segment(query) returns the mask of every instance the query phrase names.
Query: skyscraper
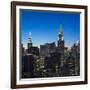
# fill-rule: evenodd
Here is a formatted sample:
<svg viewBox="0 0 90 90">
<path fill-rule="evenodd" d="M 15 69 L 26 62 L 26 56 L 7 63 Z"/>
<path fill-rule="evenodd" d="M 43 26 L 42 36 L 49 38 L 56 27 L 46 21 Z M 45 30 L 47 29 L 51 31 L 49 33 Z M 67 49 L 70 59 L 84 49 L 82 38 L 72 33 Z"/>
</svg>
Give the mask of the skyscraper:
<svg viewBox="0 0 90 90">
<path fill-rule="evenodd" d="M 60 30 L 58 36 L 58 48 L 60 53 L 63 54 L 64 54 L 64 38 L 62 28 L 61 24 L 60 26 Z"/>
<path fill-rule="evenodd" d="M 60 31 L 59 31 L 57 44 L 58 45 L 57 48 L 57 52 L 61 54 L 60 63 L 60 67 L 63 67 L 64 61 L 64 37 L 62 29 L 62 25 L 60 25 Z"/>
<path fill-rule="evenodd" d="M 29 32 L 29 40 L 28 45 L 27 43 L 28 49 L 27 50 L 29 54 L 31 54 L 39 56 L 39 48 L 34 46 L 33 45 L 32 41 L 31 32 Z"/>
<path fill-rule="evenodd" d="M 32 41 L 31 32 L 29 32 L 29 37 L 30 35 L 28 45 L 28 50 L 31 46 L 32 48 Z"/>
</svg>

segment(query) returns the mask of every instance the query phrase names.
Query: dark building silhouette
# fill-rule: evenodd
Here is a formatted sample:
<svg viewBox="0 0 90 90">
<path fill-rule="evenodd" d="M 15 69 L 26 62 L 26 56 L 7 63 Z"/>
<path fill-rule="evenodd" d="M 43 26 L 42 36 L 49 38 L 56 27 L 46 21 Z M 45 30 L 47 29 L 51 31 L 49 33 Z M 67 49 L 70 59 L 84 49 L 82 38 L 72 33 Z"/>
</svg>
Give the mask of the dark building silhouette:
<svg viewBox="0 0 90 90">
<path fill-rule="evenodd" d="M 46 45 L 40 45 L 40 56 L 44 57 L 48 56 L 48 51 Z"/>
<path fill-rule="evenodd" d="M 28 48 L 28 53 L 32 53 L 31 54 L 39 56 L 39 48 L 37 47 L 32 47 Z"/>
<path fill-rule="evenodd" d="M 44 64 L 46 71 L 46 76 L 48 77 L 52 77 L 57 76 L 56 73 L 57 69 L 56 71 L 56 66 L 58 70 L 58 74 L 60 74 L 60 70 L 59 72 L 60 66 L 59 68 L 61 61 L 60 63 L 61 54 L 57 52 L 53 52 L 55 53 L 50 53 L 50 56 L 49 57 L 45 57 Z"/>
<path fill-rule="evenodd" d="M 28 46 L 27 53 L 39 56 L 39 48 L 34 46 L 33 45 L 32 41 L 31 32 L 30 35 L 29 40 L 27 46 Z"/>
<path fill-rule="evenodd" d="M 30 34 L 30 38 L 29 36 L 27 47 L 29 48 L 33 46 L 32 41 L 31 32 L 28 34 Z"/>
<path fill-rule="evenodd" d="M 73 56 L 69 56 L 63 66 L 61 70 L 62 74 L 62 76 L 75 76 L 75 58 Z"/>
<path fill-rule="evenodd" d="M 80 43 L 78 41 L 72 46 L 71 51 L 71 56 L 74 57 L 75 61 L 75 75 L 80 75 Z"/>
<path fill-rule="evenodd" d="M 61 74 L 61 67 L 63 66 L 64 62 L 64 45 L 63 32 L 61 27 L 59 32 L 57 46 L 56 48 L 55 42 L 51 43 L 47 43 L 44 45 L 40 45 L 40 54 L 43 58 L 44 56 L 44 63 L 46 74 L 46 76 L 51 77 L 49 76 L 60 76 Z M 57 72 L 57 75 L 56 74 Z"/>
<path fill-rule="evenodd" d="M 47 43 L 43 44 L 45 45 L 40 45 L 40 49 L 36 46 L 37 47 L 33 46 L 31 35 L 31 34 L 30 32 L 29 42 L 27 44 L 27 49 L 25 50 L 23 49 L 23 45 L 21 50 L 22 54 L 22 73 L 21 77 L 24 78 L 43 77 L 58 77 L 71 76 L 75 76 L 80 75 L 80 44 L 79 42 L 73 45 L 69 51 L 68 48 L 69 47 L 65 47 L 64 36 L 61 25 L 60 28 L 60 30 L 58 35 L 57 46 L 56 46 L 55 42 Z"/>
<path fill-rule="evenodd" d="M 40 45 L 40 54 L 42 57 L 46 57 L 50 55 L 50 53 L 51 53 L 55 52 L 56 48 L 55 42 L 51 42 L 53 43 L 47 43 L 44 45 Z"/>
<path fill-rule="evenodd" d="M 31 34 L 30 35 L 29 41 L 27 45 L 28 47 L 25 54 L 23 55 L 22 56 L 22 78 L 33 78 L 34 76 L 34 72 L 35 66 L 36 56 L 39 56 L 39 48 L 37 47 L 31 46 L 33 45 L 32 41 Z"/>
<path fill-rule="evenodd" d="M 33 55 L 29 54 L 22 56 L 22 78 L 33 78 L 34 76 L 34 63 L 35 59 L 34 59 Z"/>
<path fill-rule="evenodd" d="M 21 46 L 20 50 L 22 55 L 24 55 L 25 51 L 25 47 L 24 49 L 23 44 L 21 44 Z"/>
</svg>

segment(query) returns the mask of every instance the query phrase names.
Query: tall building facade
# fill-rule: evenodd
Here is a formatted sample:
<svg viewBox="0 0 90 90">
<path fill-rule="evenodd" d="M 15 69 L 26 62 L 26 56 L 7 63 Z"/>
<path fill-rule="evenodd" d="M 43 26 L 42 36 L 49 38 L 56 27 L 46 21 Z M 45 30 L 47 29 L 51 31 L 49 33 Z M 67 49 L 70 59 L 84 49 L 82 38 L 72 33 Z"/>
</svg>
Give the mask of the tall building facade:
<svg viewBox="0 0 90 90">
<path fill-rule="evenodd" d="M 58 36 L 58 48 L 60 53 L 63 54 L 64 54 L 64 37 L 62 29 L 62 26 L 60 26 L 60 30 Z"/>
<path fill-rule="evenodd" d="M 60 29 L 58 34 L 57 47 L 55 43 L 56 42 L 45 43 L 44 45 L 40 45 L 40 48 L 34 46 L 32 42 L 32 40 L 31 33 L 29 33 L 30 35 L 29 40 L 27 44 L 27 53 L 23 54 L 22 55 L 22 78 L 26 78 L 41 77 L 56 77 L 63 76 L 61 77 L 66 76 L 76 76 L 74 75 L 78 76 L 80 73 L 80 43 L 78 42 L 72 46 L 70 50 L 68 50 L 68 47 L 65 47 L 64 34 L 62 28 L 62 26 L 60 26 Z M 22 45 L 22 54 L 25 51 Z"/>
<path fill-rule="evenodd" d="M 64 37 L 62 27 L 60 24 L 60 30 L 58 35 L 57 48 L 58 53 L 62 54 L 61 55 L 60 62 L 60 67 L 63 67 L 64 61 Z"/>
<path fill-rule="evenodd" d="M 27 45 L 28 48 L 32 47 L 33 43 L 32 45 L 32 41 L 31 32 L 29 34 L 30 36 L 28 40 L 28 45 L 27 43 L 28 47 Z"/>
<path fill-rule="evenodd" d="M 43 58 L 44 57 L 50 56 L 50 53 L 52 53 L 56 51 L 56 49 L 55 51 L 56 47 L 55 42 L 51 42 L 53 43 L 47 43 L 44 45 L 40 45 L 40 54 Z"/>
</svg>

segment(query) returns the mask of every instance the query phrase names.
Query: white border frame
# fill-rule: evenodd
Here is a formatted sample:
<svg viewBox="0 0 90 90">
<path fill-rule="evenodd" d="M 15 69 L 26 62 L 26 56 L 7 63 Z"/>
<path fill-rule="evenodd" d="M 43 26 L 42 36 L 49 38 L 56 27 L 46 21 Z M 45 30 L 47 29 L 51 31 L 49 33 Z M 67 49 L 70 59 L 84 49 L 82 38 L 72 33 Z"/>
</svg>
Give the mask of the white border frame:
<svg viewBox="0 0 90 90">
<path fill-rule="evenodd" d="M 30 84 L 35 84 L 39 83 L 37 84 L 46 83 L 51 83 L 56 82 L 54 83 L 59 82 L 59 83 L 62 82 L 72 82 L 79 81 L 83 81 L 85 80 L 84 76 L 85 78 L 84 74 L 85 76 L 84 71 L 85 73 L 84 68 L 85 68 L 84 63 L 84 56 L 85 58 L 84 54 L 85 50 L 84 52 L 84 37 L 85 39 L 84 30 L 85 26 L 83 25 L 85 25 L 84 21 L 85 23 L 84 17 L 85 11 L 84 9 L 80 9 L 66 8 L 61 8 L 47 7 L 32 6 L 16 6 L 16 31 L 17 29 L 16 33 L 17 37 L 16 35 L 16 44 L 17 42 L 16 47 L 16 57 L 17 55 L 16 60 L 16 83 L 17 85 Z M 20 69 L 19 64 L 20 66 L 20 60 L 19 62 L 20 54 L 19 52 L 20 48 L 19 50 L 20 46 L 20 31 L 19 33 L 20 29 L 20 20 L 19 22 L 20 18 L 19 20 L 20 16 L 19 18 L 20 13 L 19 10 L 21 9 L 25 9 L 40 10 L 46 10 L 55 11 L 72 12 L 80 13 L 80 76 L 76 76 L 64 77 L 60 77 L 46 78 L 41 78 L 27 79 L 20 79 Z"/>
</svg>

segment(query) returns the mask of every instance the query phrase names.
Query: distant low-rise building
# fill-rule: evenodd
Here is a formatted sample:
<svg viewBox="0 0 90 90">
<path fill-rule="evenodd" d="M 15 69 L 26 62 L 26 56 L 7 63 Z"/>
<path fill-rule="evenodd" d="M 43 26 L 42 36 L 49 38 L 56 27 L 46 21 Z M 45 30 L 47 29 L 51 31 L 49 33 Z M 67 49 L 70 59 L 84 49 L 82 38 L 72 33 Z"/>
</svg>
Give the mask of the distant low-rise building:
<svg viewBox="0 0 90 90">
<path fill-rule="evenodd" d="M 51 42 L 53 43 L 47 43 L 44 45 L 40 45 L 40 56 L 45 57 L 49 56 L 51 52 L 52 53 L 56 51 L 56 47 L 55 42 Z"/>
</svg>

